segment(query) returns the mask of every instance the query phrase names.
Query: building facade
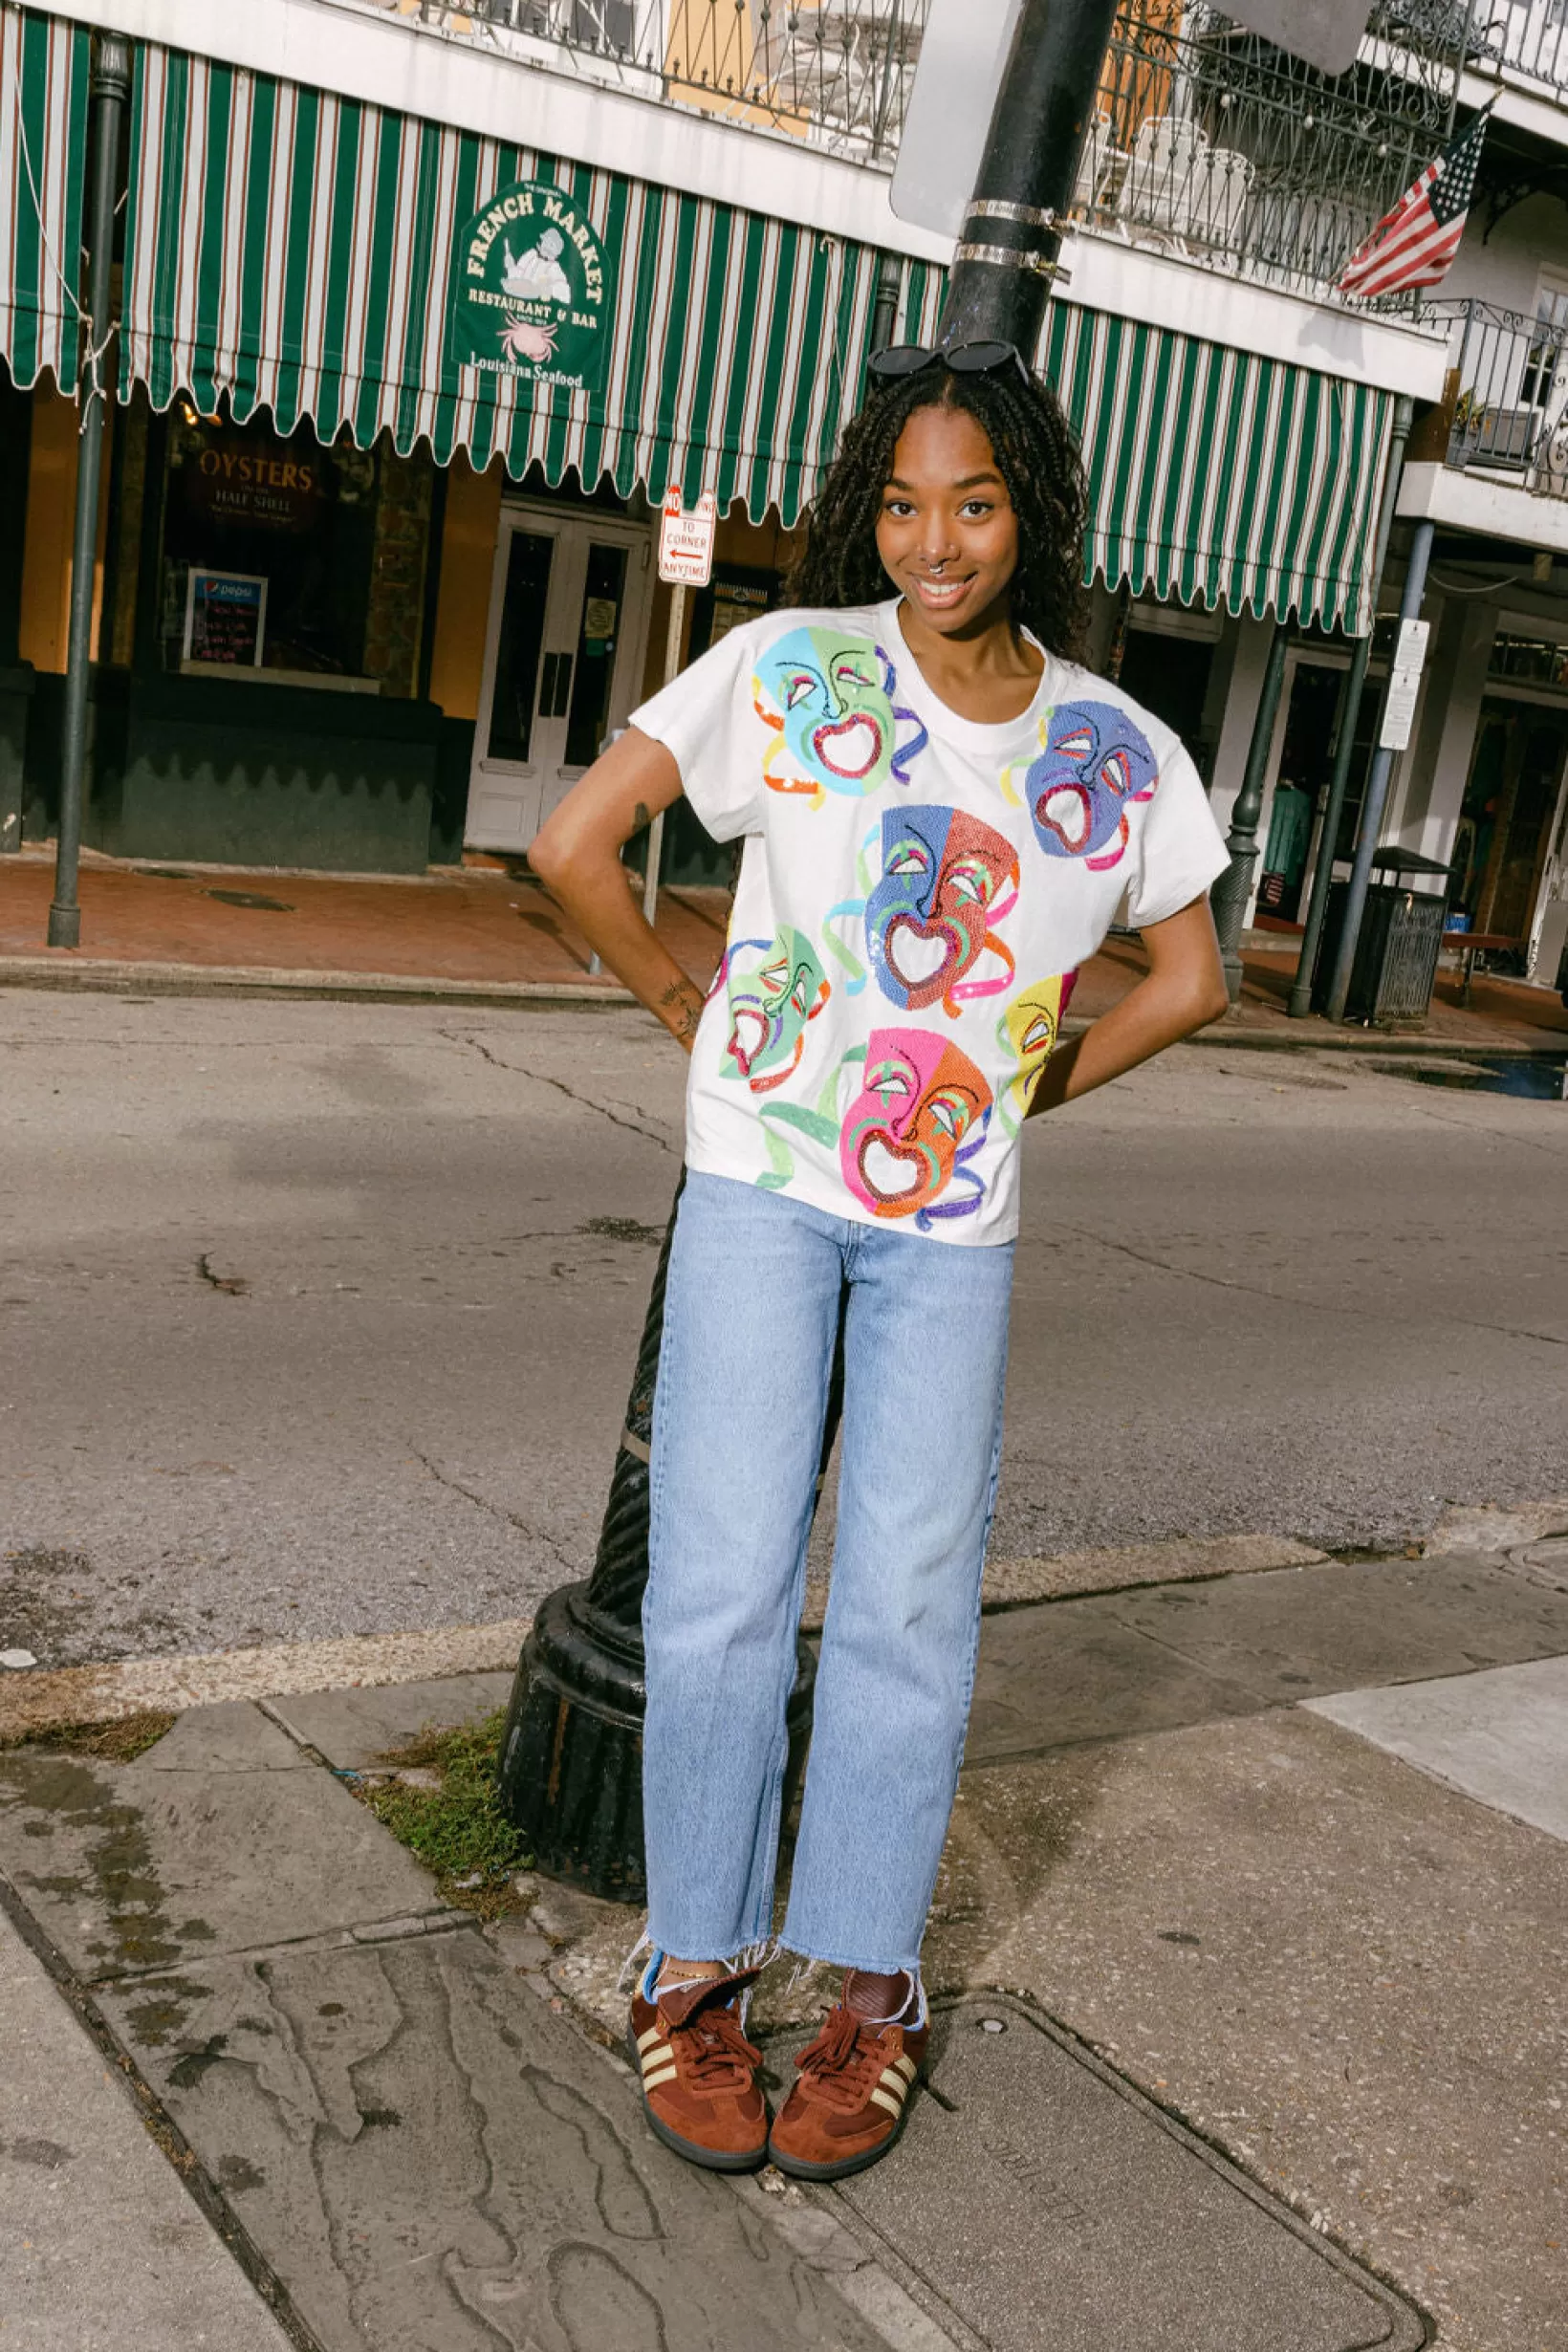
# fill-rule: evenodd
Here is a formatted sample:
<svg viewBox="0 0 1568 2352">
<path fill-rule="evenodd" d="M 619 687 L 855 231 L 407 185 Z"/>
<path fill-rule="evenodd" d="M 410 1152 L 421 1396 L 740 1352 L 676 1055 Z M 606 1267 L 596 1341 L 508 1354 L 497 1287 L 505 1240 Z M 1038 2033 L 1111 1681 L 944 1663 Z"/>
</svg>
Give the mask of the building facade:
<svg viewBox="0 0 1568 2352">
<path fill-rule="evenodd" d="M 89 842 L 127 858 L 406 873 L 475 853 L 521 856 L 547 810 L 664 669 L 668 613 L 651 558 L 664 491 L 715 495 L 722 515 L 712 587 L 690 600 L 683 660 L 779 596 L 793 532 L 881 341 L 930 339 L 950 247 L 894 216 L 888 186 L 925 0 L 858 0 L 785 11 L 716 0 L 258 1 L 217 12 L 203 0 L 0 0 L 0 390 L 8 460 L 0 491 L 0 850 L 48 838 L 57 793 L 79 399 L 84 366 L 110 370 L 116 393 L 96 568 Z M 1351 643 L 1375 622 L 1373 550 L 1396 400 L 1414 399 L 1430 434 L 1470 421 L 1448 316 L 1347 304 L 1331 280 L 1371 224 L 1511 65 L 1466 45 L 1465 15 L 1381 13 L 1354 73 L 1328 84 L 1202 5 L 1129 0 L 1119 17 L 1075 191 L 1076 227 L 1037 354 L 1078 426 L 1091 481 L 1095 657 L 1188 737 L 1224 818 L 1243 778 L 1274 630 L 1292 632 L 1286 690 L 1269 757 L 1259 909 L 1281 926 L 1296 919 Z M 1435 636 L 1461 658 L 1434 664 L 1391 815 L 1402 835 L 1445 842 L 1468 693 L 1474 733 L 1492 723 L 1491 650 L 1550 590 L 1533 589 L 1478 653 L 1482 596 L 1441 615 Z M 119 169 L 115 338 L 84 361 L 78 324 L 93 33 L 127 38 L 131 83 Z M 1427 468 L 1559 522 L 1537 462 L 1490 484 L 1502 428 Z M 1543 188 L 1473 247 L 1476 284 L 1559 203 Z M 687 816 L 668 830 L 666 871 L 691 880 L 728 871 Z M 1537 773 L 1512 734 L 1497 757 Z"/>
</svg>

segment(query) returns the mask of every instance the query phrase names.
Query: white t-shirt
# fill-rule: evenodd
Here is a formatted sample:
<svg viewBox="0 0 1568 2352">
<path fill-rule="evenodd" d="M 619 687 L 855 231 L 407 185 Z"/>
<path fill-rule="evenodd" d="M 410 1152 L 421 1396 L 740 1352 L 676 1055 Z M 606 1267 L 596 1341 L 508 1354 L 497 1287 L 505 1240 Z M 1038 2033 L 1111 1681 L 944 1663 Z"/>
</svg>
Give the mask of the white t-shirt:
<svg viewBox="0 0 1568 2352">
<path fill-rule="evenodd" d="M 670 750 L 697 817 L 719 840 L 747 836 L 726 950 L 695 1039 L 687 1095 L 687 1165 L 788 1193 L 834 1216 L 901 1228 L 963 1245 L 1003 1243 L 1017 1232 L 1018 1133 L 1031 1092 L 1052 1049 L 1077 968 L 1100 946 L 1124 892 L 1135 926 L 1160 922 L 1203 894 L 1229 860 L 1193 763 L 1173 732 L 1109 683 L 1050 656 L 1030 708 L 1003 726 L 967 721 L 937 699 L 906 647 L 895 600 L 856 610 L 779 610 L 735 629 L 632 715 L 631 724 Z"/>
</svg>

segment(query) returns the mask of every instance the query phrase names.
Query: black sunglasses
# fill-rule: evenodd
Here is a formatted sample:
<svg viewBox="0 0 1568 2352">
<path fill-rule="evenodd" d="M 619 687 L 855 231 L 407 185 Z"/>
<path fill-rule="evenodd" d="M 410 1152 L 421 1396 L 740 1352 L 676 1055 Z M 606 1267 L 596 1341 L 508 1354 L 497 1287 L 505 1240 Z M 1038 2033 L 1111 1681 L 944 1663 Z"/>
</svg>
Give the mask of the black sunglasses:
<svg viewBox="0 0 1568 2352">
<path fill-rule="evenodd" d="M 886 384 L 918 374 L 934 365 L 943 365 L 958 375 L 996 374 L 1013 368 L 1027 387 L 1033 381 L 1022 354 L 1013 343 L 1000 341 L 977 341 L 945 349 L 909 344 L 896 345 L 872 355 L 867 363 L 869 373 Z"/>
</svg>

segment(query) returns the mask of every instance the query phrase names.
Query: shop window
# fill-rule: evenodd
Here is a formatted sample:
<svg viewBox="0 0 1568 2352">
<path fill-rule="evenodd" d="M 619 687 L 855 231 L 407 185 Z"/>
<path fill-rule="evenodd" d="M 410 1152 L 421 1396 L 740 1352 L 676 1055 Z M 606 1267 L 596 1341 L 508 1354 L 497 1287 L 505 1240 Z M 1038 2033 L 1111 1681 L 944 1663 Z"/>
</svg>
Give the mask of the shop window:
<svg viewBox="0 0 1568 2352">
<path fill-rule="evenodd" d="M 1568 685 L 1568 645 L 1501 632 L 1494 639 L 1489 665 L 1490 675 L 1555 686 Z"/>
<path fill-rule="evenodd" d="M 171 410 L 165 461 L 159 637 L 162 666 L 179 674 L 240 676 L 405 695 L 414 692 L 429 529 L 429 468 L 400 462 L 386 446 L 361 451 L 346 432 L 327 448 L 307 425 L 282 439 L 258 421 L 243 426 L 200 416 L 183 400 Z"/>
<path fill-rule="evenodd" d="M 1202 729 L 1214 649 L 1213 641 L 1143 628 L 1134 623 L 1126 629 L 1118 682 L 1130 695 L 1171 728 L 1194 755 L 1202 771 L 1207 765 Z"/>
</svg>

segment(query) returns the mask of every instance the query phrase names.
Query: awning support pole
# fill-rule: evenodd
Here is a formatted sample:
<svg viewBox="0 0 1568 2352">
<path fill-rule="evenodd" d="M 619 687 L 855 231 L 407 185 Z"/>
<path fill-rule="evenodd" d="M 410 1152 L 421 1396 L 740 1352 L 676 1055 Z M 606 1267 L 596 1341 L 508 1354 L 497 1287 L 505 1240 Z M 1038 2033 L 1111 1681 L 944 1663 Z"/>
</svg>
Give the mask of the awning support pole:
<svg viewBox="0 0 1568 2352">
<path fill-rule="evenodd" d="M 1296 973 L 1287 1005 L 1290 1017 L 1304 1017 L 1310 1012 L 1315 974 L 1327 910 L 1333 867 L 1361 698 L 1365 681 L 1405 449 L 1413 420 L 1413 401 L 1403 394 L 1396 402 L 1369 587 L 1370 621 L 1366 634 L 1357 640 L 1341 703 L 1334 766 L 1318 830 L 1307 915 Z"/>
<path fill-rule="evenodd" d="M 113 334 L 111 271 L 121 109 L 130 88 L 129 44 L 120 35 L 98 33 L 94 39 L 90 86 L 94 114 L 94 152 L 88 312 L 84 322 L 82 404 L 76 499 L 55 881 L 46 933 L 49 946 L 75 948 L 79 943 L 78 870 L 83 806 L 98 501 L 105 418 L 113 391 L 109 349 Z"/>
<path fill-rule="evenodd" d="M 1274 623 L 1242 784 L 1233 808 L 1226 844 L 1231 862 L 1211 886 L 1210 902 L 1231 1006 L 1239 1000 L 1243 975 L 1241 941 L 1258 851 L 1257 829 L 1262 808 L 1268 762 L 1281 694 L 1291 633 L 1288 621 L 1282 619 Z"/>
<path fill-rule="evenodd" d="M 1342 1022 L 1371 874 L 1372 859 L 1378 847 L 1395 755 L 1392 749 L 1380 744 L 1371 764 L 1340 934 L 1326 1006 L 1328 1019 Z M 1415 525 L 1399 610 L 1400 622 L 1420 617 L 1436 523 L 1425 518 Z"/>
</svg>

